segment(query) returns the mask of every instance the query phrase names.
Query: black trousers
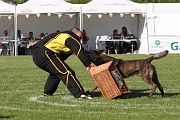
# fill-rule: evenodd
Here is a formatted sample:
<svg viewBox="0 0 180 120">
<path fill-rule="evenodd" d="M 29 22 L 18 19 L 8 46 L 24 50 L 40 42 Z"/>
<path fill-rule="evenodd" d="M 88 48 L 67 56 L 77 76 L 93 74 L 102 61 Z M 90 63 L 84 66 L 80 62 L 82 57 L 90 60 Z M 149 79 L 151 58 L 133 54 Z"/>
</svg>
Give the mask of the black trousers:
<svg viewBox="0 0 180 120">
<path fill-rule="evenodd" d="M 75 98 L 77 98 L 82 94 L 84 93 L 83 87 L 82 86 L 76 77 L 75 72 L 66 64 L 62 58 L 61 58 L 56 54 L 50 54 L 45 50 L 43 50 L 39 48 L 35 48 L 34 50 L 33 59 L 34 63 L 40 68 L 44 70 L 49 73 L 49 75 L 45 84 L 44 89 L 44 93 L 46 94 L 53 95 L 53 94 L 57 89 L 58 86 L 60 82 L 60 79 L 66 85 L 68 89 Z"/>
<path fill-rule="evenodd" d="M 126 42 L 123 42 L 123 53 L 125 54 L 132 51 L 130 51 L 131 45 L 131 44 Z"/>
</svg>

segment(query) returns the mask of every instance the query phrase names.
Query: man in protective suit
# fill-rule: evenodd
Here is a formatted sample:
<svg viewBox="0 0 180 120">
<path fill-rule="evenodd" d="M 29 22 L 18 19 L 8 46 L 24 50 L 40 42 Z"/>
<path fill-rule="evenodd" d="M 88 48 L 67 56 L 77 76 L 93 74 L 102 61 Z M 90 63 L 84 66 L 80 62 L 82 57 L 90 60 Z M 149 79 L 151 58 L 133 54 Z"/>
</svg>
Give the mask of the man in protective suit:
<svg viewBox="0 0 180 120">
<path fill-rule="evenodd" d="M 64 61 L 73 53 L 77 54 L 76 55 L 84 65 L 88 71 L 95 65 L 90 63 L 90 59 L 87 57 L 81 44 L 80 41 L 82 37 L 82 32 L 77 28 L 71 28 L 73 29 L 62 32 L 58 33 L 53 33 L 47 36 L 42 40 L 36 44 L 34 48 L 33 59 L 34 63 L 40 68 L 44 70 L 49 73 L 46 83 L 44 87 L 44 91 L 43 96 L 47 96 L 52 95 L 57 89 L 58 85 L 61 79 L 65 85 L 66 85 L 68 89 L 75 98 L 84 98 L 91 99 L 91 97 L 85 94 L 84 90 L 82 86 L 76 77 L 75 73 Z"/>
</svg>

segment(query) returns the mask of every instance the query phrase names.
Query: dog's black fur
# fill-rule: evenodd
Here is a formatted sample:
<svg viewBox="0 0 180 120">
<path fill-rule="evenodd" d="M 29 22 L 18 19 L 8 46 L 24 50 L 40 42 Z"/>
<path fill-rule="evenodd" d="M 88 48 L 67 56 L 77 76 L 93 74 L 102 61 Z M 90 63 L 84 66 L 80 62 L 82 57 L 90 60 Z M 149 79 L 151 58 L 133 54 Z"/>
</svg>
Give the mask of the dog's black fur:
<svg viewBox="0 0 180 120">
<path fill-rule="evenodd" d="M 135 74 L 137 74 L 147 83 L 152 87 L 152 91 L 151 92 L 148 96 L 149 97 L 151 97 L 154 93 L 157 87 L 158 87 L 159 91 L 160 90 L 162 97 L 164 96 L 164 92 L 163 88 L 160 84 L 158 80 L 158 77 L 156 71 L 155 66 L 151 64 L 151 62 L 152 60 L 161 58 L 167 55 L 168 53 L 168 51 L 166 50 L 162 52 L 156 54 L 146 59 L 136 60 L 127 60 L 117 59 L 109 56 L 103 53 L 103 50 L 98 51 L 92 50 L 90 51 L 86 51 L 87 54 L 91 60 L 96 66 L 106 63 L 110 61 L 113 61 L 113 64 L 116 66 L 120 73 L 123 77 L 124 78 L 126 78 Z M 89 90 L 90 93 L 97 89 L 97 88 L 96 84 L 91 90 Z"/>
</svg>

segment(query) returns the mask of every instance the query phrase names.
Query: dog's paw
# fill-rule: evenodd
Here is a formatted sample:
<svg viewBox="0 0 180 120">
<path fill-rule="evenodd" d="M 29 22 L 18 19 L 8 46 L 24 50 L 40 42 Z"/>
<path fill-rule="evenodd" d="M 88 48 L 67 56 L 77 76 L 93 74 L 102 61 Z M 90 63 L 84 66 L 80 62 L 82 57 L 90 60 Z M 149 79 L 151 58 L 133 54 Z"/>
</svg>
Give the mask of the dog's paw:
<svg viewBox="0 0 180 120">
<path fill-rule="evenodd" d="M 147 97 L 149 98 L 153 95 L 151 94 L 147 95 Z"/>
<path fill-rule="evenodd" d="M 88 91 L 86 91 L 85 93 L 86 95 L 90 95 L 92 94 Z"/>
</svg>

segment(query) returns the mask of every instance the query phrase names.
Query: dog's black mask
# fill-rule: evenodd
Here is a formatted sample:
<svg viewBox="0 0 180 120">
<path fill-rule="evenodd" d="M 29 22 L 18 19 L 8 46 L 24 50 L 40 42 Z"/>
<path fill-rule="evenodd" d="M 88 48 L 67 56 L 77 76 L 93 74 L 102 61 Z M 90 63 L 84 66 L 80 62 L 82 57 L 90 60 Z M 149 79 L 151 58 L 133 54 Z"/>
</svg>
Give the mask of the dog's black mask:
<svg viewBox="0 0 180 120">
<path fill-rule="evenodd" d="M 105 60 L 104 62 L 101 58 L 100 60 L 100 56 L 103 52 L 103 50 L 98 51 L 92 50 L 90 51 L 85 51 L 85 52 L 89 58 L 91 62 L 95 64 L 97 66 L 105 63 Z"/>
<path fill-rule="evenodd" d="M 120 60 L 118 60 L 112 57 L 108 56 L 102 53 L 105 51 L 103 50 L 98 51 L 92 50 L 88 51 L 85 51 L 85 52 L 91 61 L 92 62 L 97 66 L 108 62 L 111 61 L 113 61 L 113 64 L 116 65 L 118 64 Z"/>
</svg>

